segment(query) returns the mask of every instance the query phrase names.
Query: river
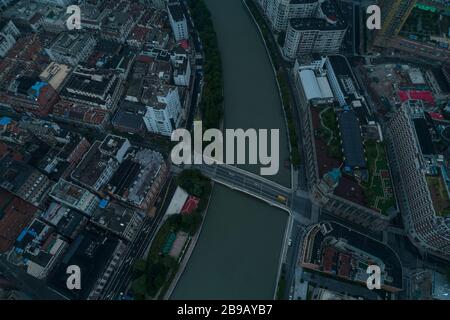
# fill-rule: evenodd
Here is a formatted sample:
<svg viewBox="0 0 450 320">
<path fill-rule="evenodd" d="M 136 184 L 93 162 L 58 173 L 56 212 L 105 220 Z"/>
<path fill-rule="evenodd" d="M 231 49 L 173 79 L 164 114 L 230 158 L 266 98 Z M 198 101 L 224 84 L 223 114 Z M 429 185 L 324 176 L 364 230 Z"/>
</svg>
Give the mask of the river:
<svg viewBox="0 0 450 320">
<path fill-rule="evenodd" d="M 171 299 L 272 299 L 276 286 L 276 278 L 287 219 L 287 213 L 241 193 L 216 184 L 214 188 L 209 208 L 201 235 L 189 262 L 172 295 Z M 282 109 L 271 64 L 256 26 L 240 0 L 205 0 L 212 15 L 221 53 L 224 73 L 225 110 L 224 123 L 226 128 L 280 129 L 280 172 L 270 179 L 290 187 L 290 169 L 285 167 L 283 161 L 288 158 L 288 143 Z M 259 171 L 258 166 L 246 166 L 245 169 L 255 173 Z"/>
</svg>

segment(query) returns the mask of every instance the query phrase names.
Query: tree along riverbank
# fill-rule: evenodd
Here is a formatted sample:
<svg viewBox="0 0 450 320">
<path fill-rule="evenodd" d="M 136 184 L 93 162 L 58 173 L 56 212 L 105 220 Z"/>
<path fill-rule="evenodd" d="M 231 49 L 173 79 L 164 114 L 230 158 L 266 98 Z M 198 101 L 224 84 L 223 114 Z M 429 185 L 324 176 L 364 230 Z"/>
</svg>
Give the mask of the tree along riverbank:
<svg viewBox="0 0 450 320">
<path fill-rule="evenodd" d="M 132 287 L 132 291 L 136 300 L 151 299 L 161 299 L 169 288 L 177 273 L 181 262 L 192 238 L 196 235 L 203 220 L 212 189 L 212 184 L 211 180 L 203 176 L 199 171 L 193 170 L 185 170 L 178 176 L 176 181 L 178 186 L 182 188 L 190 194 L 199 198 L 200 200 L 198 207 L 193 213 L 187 215 L 175 214 L 168 217 L 162 225 L 153 239 L 147 259 L 137 261 L 134 267 L 134 271 Z M 181 255 L 177 259 L 169 255 L 170 248 L 173 243 L 174 237 L 181 232 L 188 236 Z"/>
<path fill-rule="evenodd" d="M 221 121 L 223 116 L 223 80 L 222 63 L 220 53 L 218 46 L 217 38 L 210 12 L 203 0 L 189 0 L 188 4 L 192 18 L 201 40 L 204 52 L 204 79 L 205 83 L 200 104 L 200 108 L 204 129 L 215 128 L 220 128 Z"/>
</svg>

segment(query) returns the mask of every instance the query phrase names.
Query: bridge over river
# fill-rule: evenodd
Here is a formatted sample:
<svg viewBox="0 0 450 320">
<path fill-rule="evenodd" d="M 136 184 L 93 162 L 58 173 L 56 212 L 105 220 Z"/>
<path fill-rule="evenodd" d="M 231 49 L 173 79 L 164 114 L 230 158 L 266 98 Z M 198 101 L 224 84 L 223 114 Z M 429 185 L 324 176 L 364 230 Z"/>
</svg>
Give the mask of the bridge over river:
<svg viewBox="0 0 450 320">
<path fill-rule="evenodd" d="M 218 164 L 212 165 L 202 164 L 200 165 L 191 165 L 190 168 L 199 170 L 206 176 L 218 183 L 261 200 L 273 206 L 277 207 L 294 215 L 294 219 L 301 220 L 300 216 L 310 219 L 311 215 L 312 206 L 309 193 L 301 189 L 285 187 L 275 182 L 258 175 L 231 165 L 223 164 Z M 174 166 L 172 171 L 179 172 L 181 168 Z M 287 202 L 280 201 L 279 198 L 281 195 Z"/>
</svg>

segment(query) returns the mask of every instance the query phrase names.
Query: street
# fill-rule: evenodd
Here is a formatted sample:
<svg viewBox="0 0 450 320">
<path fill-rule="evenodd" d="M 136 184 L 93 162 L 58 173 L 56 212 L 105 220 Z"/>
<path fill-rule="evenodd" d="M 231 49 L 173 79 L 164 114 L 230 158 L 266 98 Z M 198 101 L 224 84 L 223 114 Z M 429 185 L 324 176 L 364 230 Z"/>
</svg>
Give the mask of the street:
<svg viewBox="0 0 450 320">
<path fill-rule="evenodd" d="M 172 187 L 172 180 L 170 179 L 167 183 L 163 199 L 154 218 L 146 217 L 142 226 L 134 241 L 130 244 L 127 252 L 125 255 L 119 268 L 115 273 L 114 278 L 109 283 L 103 294 L 104 299 L 114 300 L 119 299 L 121 295 L 125 295 L 132 281 L 134 263 L 143 257 L 147 251 L 163 217 L 168 205 L 167 197 L 171 195 Z"/>
</svg>

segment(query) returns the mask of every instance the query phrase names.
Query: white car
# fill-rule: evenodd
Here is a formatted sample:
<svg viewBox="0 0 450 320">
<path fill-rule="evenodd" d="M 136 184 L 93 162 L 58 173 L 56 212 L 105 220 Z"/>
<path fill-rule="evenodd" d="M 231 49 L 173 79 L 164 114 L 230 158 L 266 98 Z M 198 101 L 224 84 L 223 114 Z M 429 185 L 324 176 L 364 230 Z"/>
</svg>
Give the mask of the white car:
<svg viewBox="0 0 450 320">
<path fill-rule="evenodd" d="M 288 246 L 291 246 L 292 244 L 292 239 L 289 239 L 288 244 Z"/>
</svg>

